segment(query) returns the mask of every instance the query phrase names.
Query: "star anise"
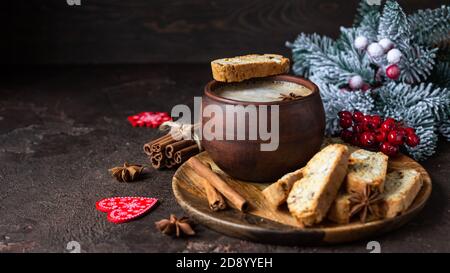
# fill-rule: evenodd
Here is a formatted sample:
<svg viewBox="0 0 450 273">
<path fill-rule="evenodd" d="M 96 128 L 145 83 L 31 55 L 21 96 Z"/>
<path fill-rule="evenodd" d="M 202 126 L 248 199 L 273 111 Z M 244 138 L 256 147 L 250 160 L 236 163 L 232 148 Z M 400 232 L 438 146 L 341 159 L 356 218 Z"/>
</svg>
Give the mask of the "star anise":
<svg viewBox="0 0 450 273">
<path fill-rule="evenodd" d="M 155 223 L 156 228 L 160 230 L 163 234 L 170 235 L 174 234 L 177 236 L 175 237 L 179 237 L 183 234 L 193 236 L 191 235 L 195 235 L 195 231 L 192 228 L 188 217 L 183 217 L 179 219 L 178 220 L 176 216 L 172 214 L 171 214 L 169 219 L 163 219 Z"/>
<path fill-rule="evenodd" d="M 116 178 L 119 182 L 129 182 L 133 181 L 140 175 L 144 168 L 142 165 L 131 165 L 133 164 L 124 163 L 123 167 L 115 167 L 108 170 L 111 172 L 112 176 Z"/>
<path fill-rule="evenodd" d="M 372 190 L 371 185 L 367 185 L 362 192 L 352 191 L 349 199 L 351 204 L 350 213 L 350 217 L 354 216 L 359 213 L 360 221 L 365 224 L 368 214 L 369 213 L 377 218 L 381 216 L 380 215 L 378 203 L 382 200 L 382 196 L 378 190 Z"/>
<path fill-rule="evenodd" d="M 280 93 L 279 99 L 281 99 L 283 101 L 288 101 L 297 99 L 303 97 L 300 95 L 298 95 L 292 92 L 288 94 L 286 94 Z"/>
</svg>

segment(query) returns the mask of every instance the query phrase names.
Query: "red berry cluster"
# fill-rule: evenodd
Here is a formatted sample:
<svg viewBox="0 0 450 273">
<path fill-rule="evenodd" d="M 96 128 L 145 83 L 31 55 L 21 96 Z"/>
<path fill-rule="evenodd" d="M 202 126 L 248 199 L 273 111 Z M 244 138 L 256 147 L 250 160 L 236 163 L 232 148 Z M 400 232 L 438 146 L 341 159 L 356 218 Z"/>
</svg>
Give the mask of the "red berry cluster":
<svg viewBox="0 0 450 273">
<path fill-rule="evenodd" d="M 343 128 L 340 135 L 343 140 L 353 145 L 362 147 L 373 150 L 379 150 L 390 157 L 398 154 L 400 146 L 405 144 L 411 147 L 415 147 L 420 143 L 420 139 L 416 134 L 414 129 L 410 127 L 404 127 L 402 123 L 398 122 L 392 118 L 386 118 L 384 121 L 379 115 L 365 115 L 361 112 L 356 110 L 352 113 L 348 111 L 342 111 L 338 113 L 340 126 Z"/>
</svg>

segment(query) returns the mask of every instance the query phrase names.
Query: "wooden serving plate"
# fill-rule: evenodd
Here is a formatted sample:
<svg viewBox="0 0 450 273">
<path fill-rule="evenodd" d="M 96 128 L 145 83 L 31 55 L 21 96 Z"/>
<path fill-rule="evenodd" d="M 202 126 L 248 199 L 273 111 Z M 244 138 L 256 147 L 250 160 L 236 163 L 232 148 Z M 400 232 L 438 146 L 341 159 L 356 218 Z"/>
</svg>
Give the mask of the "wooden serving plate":
<svg viewBox="0 0 450 273">
<path fill-rule="evenodd" d="M 195 156 L 201 161 L 210 163 L 213 169 L 217 173 L 249 202 L 249 208 L 246 214 L 230 207 L 224 211 L 214 212 L 209 209 L 206 197 L 197 175 L 191 167 L 186 164 L 181 165 L 174 175 L 172 185 L 175 197 L 180 206 L 196 221 L 216 231 L 230 236 L 262 243 L 268 243 L 282 245 L 328 244 L 355 241 L 388 232 L 401 226 L 410 220 L 423 208 L 431 193 L 432 185 L 430 176 L 420 164 L 405 155 L 401 155 L 389 161 L 389 170 L 413 168 L 420 172 L 423 178 L 423 186 L 409 209 L 404 213 L 394 218 L 374 221 L 363 224 L 357 221 L 344 225 L 338 225 L 326 220 L 320 225 L 309 228 L 301 228 L 290 214 L 286 206 L 276 209 L 272 208 L 266 201 L 261 191 L 270 184 L 243 182 L 229 177 L 214 164 L 205 151 Z"/>
</svg>

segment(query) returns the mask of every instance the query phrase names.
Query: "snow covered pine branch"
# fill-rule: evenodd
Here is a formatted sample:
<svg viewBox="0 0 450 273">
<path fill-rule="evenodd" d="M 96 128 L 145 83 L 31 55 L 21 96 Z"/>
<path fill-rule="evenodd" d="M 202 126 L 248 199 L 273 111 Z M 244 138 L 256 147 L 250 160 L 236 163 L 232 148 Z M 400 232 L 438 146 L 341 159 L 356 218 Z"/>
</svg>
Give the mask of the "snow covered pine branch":
<svg viewBox="0 0 450 273">
<path fill-rule="evenodd" d="M 449 142 L 450 133 L 450 6 L 443 6 L 437 9 L 419 10 L 413 14 L 407 16 L 396 1 L 388 1 L 383 5 L 370 5 L 364 0 L 359 5 L 353 28 L 340 27 L 341 35 L 337 40 L 315 34 L 307 34 L 301 33 L 293 43 L 286 43 L 292 51 L 294 64 L 293 69 L 294 73 L 308 77 L 320 87 L 327 118 L 326 134 L 335 135 L 339 129 L 337 112 L 344 110 L 359 110 L 366 114 L 375 114 L 400 120 L 409 126 L 414 127 L 421 141 L 419 145 L 413 148 L 408 148 L 407 152 L 418 160 L 424 160 L 435 152 L 439 133 Z"/>
</svg>

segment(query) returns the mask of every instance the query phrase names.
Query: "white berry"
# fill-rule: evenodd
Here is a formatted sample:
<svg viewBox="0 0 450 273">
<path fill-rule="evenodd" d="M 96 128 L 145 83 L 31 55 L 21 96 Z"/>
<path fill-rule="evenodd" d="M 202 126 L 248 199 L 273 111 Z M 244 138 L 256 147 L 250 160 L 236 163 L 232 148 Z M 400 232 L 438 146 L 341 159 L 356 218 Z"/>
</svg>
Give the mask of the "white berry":
<svg viewBox="0 0 450 273">
<path fill-rule="evenodd" d="M 354 90 L 359 89 L 362 87 L 364 82 L 361 76 L 357 75 L 350 77 L 349 84 L 350 88 Z"/>
<path fill-rule="evenodd" d="M 364 36 L 359 36 L 354 40 L 354 44 L 355 48 L 360 49 L 358 50 L 363 50 L 367 47 L 368 43 L 368 39 Z"/>
<path fill-rule="evenodd" d="M 384 50 L 386 52 L 390 50 L 394 47 L 394 43 L 389 39 L 388 38 L 384 38 L 382 39 L 378 42 L 379 44 Z"/>
<path fill-rule="evenodd" d="M 400 50 L 394 48 L 394 49 L 389 50 L 389 52 L 387 54 L 387 59 L 389 63 L 394 64 L 398 63 L 400 60 L 402 56 L 402 52 L 401 54 Z"/>
<path fill-rule="evenodd" d="M 384 53 L 384 51 L 382 47 L 377 43 L 372 43 L 368 46 L 367 50 L 368 54 L 372 57 L 376 58 L 382 56 Z"/>
</svg>

